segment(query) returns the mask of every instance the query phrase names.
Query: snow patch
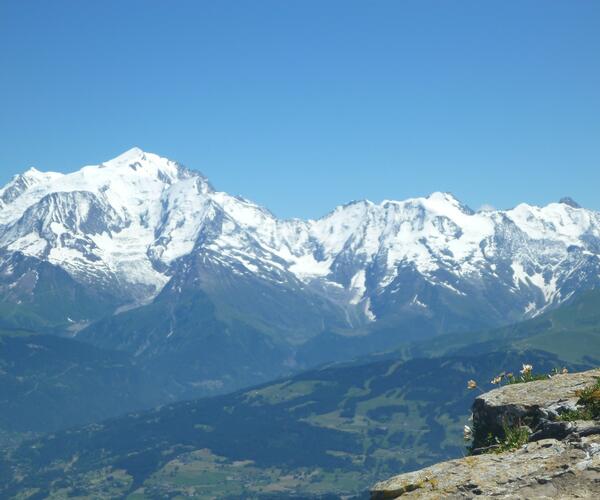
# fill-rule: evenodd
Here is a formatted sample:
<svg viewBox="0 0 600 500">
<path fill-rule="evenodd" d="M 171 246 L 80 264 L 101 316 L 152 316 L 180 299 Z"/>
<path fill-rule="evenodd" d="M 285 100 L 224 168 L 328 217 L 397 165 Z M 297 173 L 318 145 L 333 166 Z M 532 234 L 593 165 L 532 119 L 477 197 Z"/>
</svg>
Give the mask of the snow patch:
<svg viewBox="0 0 600 500">
<path fill-rule="evenodd" d="M 289 270 L 301 280 L 305 280 L 309 278 L 323 277 L 328 275 L 330 271 L 331 260 L 318 261 L 312 254 L 307 254 L 294 258 L 292 265 L 290 265 Z"/>
<path fill-rule="evenodd" d="M 351 304 L 355 305 L 359 303 L 363 297 L 366 291 L 366 284 L 365 286 L 366 279 L 366 275 L 365 270 L 359 270 L 353 277 L 350 284 L 350 290 L 352 294 L 352 298 L 350 300 Z"/>
<path fill-rule="evenodd" d="M 418 294 L 415 294 L 415 295 L 410 303 L 411 305 L 415 305 L 423 308 L 427 308 L 427 305 L 422 302 L 418 299 Z"/>
</svg>

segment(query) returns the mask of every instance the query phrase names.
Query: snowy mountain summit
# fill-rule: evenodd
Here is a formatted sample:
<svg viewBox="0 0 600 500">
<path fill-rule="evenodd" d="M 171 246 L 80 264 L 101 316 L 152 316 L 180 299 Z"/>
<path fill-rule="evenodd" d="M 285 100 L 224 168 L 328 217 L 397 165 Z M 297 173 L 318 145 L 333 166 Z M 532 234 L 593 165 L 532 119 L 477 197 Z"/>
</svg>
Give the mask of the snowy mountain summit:
<svg viewBox="0 0 600 500">
<path fill-rule="evenodd" d="M 261 315 L 254 301 L 264 299 L 266 307 L 276 307 L 284 293 L 312 310 L 313 315 L 337 319 L 321 322 L 334 329 L 366 327 L 374 323 L 392 325 L 407 318 L 430 318 L 443 308 L 448 327 L 466 315 L 483 316 L 498 323 L 530 316 L 567 299 L 580 289 L 596 286 L 600 280 L 600 214 L 580 207 L 569 198 L 541 207 L 522 204 L 510 210 L 472 211 L 448 193 L 434 193 L 427 197 L 378 203 L 360 201 L 341 206 L 319 220 L 281 220 L 255 203 L 215 190 L 204 176 L 168 159 L 134 148 L 107 162 L 66 174 L 29 170 L 13 178 L 0 192 L 0 247 L 4 261 L 17 253 L 58 266 L 80 284 L 108 291 L 123 304 L 138 304 L 150 301 L 162 291 L 176 293 L 194 286 L 204 291 L 223 307 Z M 251 302 L 240 300 L 235 290 L 259 290 Z"/>
</svg>

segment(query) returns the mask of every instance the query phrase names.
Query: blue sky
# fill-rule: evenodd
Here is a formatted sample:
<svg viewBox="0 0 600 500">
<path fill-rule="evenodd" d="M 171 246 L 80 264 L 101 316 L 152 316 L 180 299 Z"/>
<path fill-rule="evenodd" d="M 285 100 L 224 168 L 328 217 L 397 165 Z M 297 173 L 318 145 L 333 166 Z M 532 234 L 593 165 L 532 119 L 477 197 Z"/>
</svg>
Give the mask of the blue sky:
<svg viewBox="0 0 600 500">
<path fill-rule="evenodd" d="M 135 145 L 177 160 L 205 173 L 217 188 L 255 200 L 282 216 L 316 217 L 351 199 L 401 199 L 438 190 L 449 191 L 474 208 L 487 203 L 503 209 L 524 201 L 541 205 L 568 194 L 589 208 L 600 209 L 600 2 L 586 1 L 351 1 L 221 0 L 209 1 L 0 1 L 0 183 L 33 164 L 41 170 L 69 171 L 106 160 Z"/>
</svg>

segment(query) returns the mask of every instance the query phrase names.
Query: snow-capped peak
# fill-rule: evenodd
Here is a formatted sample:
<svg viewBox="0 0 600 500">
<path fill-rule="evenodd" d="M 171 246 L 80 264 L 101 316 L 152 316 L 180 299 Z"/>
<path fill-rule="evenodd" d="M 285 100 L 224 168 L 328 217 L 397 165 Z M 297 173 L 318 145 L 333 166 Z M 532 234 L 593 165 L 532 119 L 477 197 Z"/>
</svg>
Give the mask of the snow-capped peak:
<svg viewBox="0 0 600 500">
<path fill-rule="evenodd" d="M 40 171 L 33 166 L 32 166 L 28 169 L 22 174 L 24 177 L 33 178 L 39 177 L 40 175 L 44 175 Z"/>
<path fill-rule="evenodd" d="M 146 153 L 140 148 L 135 146 L 122 153 L 113 159 L 106 163 L 114 162 L 117 163 L 125 163 L 129 162 L 130 163 L 135 161 L 139 159 L 143 159 Z"/>
<path fill-rule="evenodd" d="M 203 195 L 212 190 L 201 174 L 192 172 L 171 160 L 134 148 L 113 159 L 98 165 L 91 165 L 69 174 L 44 173 L 30 170 L 7 186 L 0 194 L 4 203 L 0 212 L 0 245 L 48 260 L 65 268 L 74 275 L 93 275 L 100 272 L 117 280 L 128 282 L 141 289 L 140 294 L 157 293 L 168 278 L 164 274 L 156 270 L 148 255 L 157 243 L 163 248 L 161 253 L 174 258 L 191 249 L 198 222 L 195 218 L 197 205 L 204 205 Z M 96 228 L 105 227 L 105 231 L 89 232 L 79 226 L 65 226 L 64 214 L 77 212 L 64 206 L 70 203 L 90 203 L 94 210 L 90 216 L 99 221 L 107 210 L 112 212 L 110 224 L 94 224 Z M 46 226 L 31 223 L 36 214 L 53 223 Z M 45 201 L 50 194 L 60 195 L 60 199 L 49 204 Z M 178 218 L 177 227 L 170 227 L 168 220 Z M 84 196 L 65 197 L 69 193 L 88 193 Z"/>
<path fill-rule="evenodd" d="M 535 287 L 541 290 L 539 300 L 528 296 L 524 307 L 532 301 L 540 306 L 560 296 L 560 279 L 553 274 L 562 262 L 574 260 L 573 248 L 580 248 L 582 257 L 597 254 L 600 247 L 600 214 L 563 202 L 541 207 L 522 204 L 509 211 L 473 211 L 449 193 L 435 192 L 427 196 L 400 201 L 386 200 L 378 204 L 364 199 L 341 206 L 318 220 L 280 220 L 264 208 L 248 200 L 214 190 L 205 177 L 173 161 L 135 147 L 102 164 L 88 166 L 69 174 L 46 173 L 30 169 L 0 190 L 0 248 L 45 259 L 66 269 L 75 279 L 120 284 L 133 298 L 144 299 L 157 294 L 169 279 L 174 265 L 181 258 L 197 252 L 223 266 L 277 283 L 294 280 L 304 283 L 318 282 L 321 287 L 345 290 L 348 303 L 370 311 L 369 318 L 380 317 L 370 310 L 407 267 L 419 273 L 427 283 L 435 283 L 460 295 L 458 282 L 497 276 L 504 265 L 506 286 L 512 290 Z M 419 301 L 426 305 L 424 295 L 419 292 Z"/>
<path fill-rule="evenodd" d="M 154 163 L 168 162 L 169 160 L 152 153 L 148 153 L 137 147 L 133 147 L 114 158 L 103 163 L 102 165 L 106 167 L 130 167 L 137 164 L 142 165 L 150 165 Z"/>
</svg>

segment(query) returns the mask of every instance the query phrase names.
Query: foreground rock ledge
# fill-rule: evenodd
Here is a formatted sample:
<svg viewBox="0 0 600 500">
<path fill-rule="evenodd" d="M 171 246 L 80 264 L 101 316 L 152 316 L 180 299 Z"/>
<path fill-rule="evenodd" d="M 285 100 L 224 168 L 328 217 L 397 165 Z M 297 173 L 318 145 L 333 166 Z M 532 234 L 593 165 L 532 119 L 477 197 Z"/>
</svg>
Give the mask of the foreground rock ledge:
<svg viewBox="0 0 600 500">
<path fill-rule="evenodd" d="M 587 421 L 563 422 L 558 420 L 560 413 L 576 407 L 578 398 L 575 392 L 595 382 L 600 375 L 600 369 L 586 372 L 553 376 L 551 379 L 507 386 L 491 391 L 477 398 L 473 406 L 474 426 L 483 434 L 501 432 L 503 422 L 526 424 L 531 430 L 530 442 L 518 450 L 499 454 L 481 454 L 445 462 L 417 471 L 400 475 L 376 484 L 372 489 L 371 498 L 376 499 L 389 499 L 403 497 L 431 499 L 446 498 L 476 498 L 496 497 L 520 499 L 525 498 L 600 498 L 600 422 Z"/>
</svg>

